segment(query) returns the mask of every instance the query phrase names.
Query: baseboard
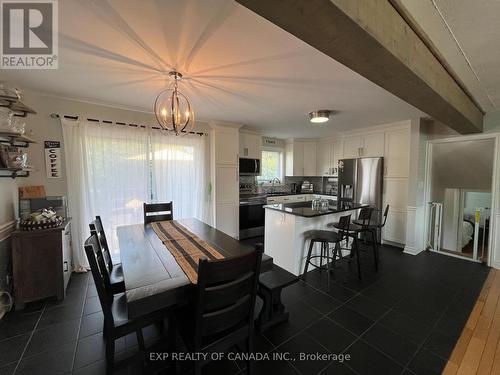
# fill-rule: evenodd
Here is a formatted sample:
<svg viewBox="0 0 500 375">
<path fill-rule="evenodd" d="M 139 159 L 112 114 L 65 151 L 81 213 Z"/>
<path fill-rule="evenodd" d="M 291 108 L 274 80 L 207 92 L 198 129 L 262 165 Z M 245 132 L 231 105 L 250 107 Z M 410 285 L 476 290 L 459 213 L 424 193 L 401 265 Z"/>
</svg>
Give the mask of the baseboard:
<svg viewBox="0 0 500 375">
<path fill-rule="evenodd" d="M 403 253 L 409 254 L 412 255 L 416 255 L 424 251 L 423 249 L 421 250 L 417 249 L 413 247 L 407 246 L 405 246 L 404 249 Z"/>
<path fill-rule="evenodd" d="M 496 269 L 499 269 L 500 271 L 500 261 L 495 261 L 497 262 L 493 262 L 492 267 Z"/>
<path fill-rule="evenodd" d="M 15 227 L 15 221 L 11 221 L 4 224 L 0 225 L 0 241 L 3 241 L 9 238 Z"/>
</svg>

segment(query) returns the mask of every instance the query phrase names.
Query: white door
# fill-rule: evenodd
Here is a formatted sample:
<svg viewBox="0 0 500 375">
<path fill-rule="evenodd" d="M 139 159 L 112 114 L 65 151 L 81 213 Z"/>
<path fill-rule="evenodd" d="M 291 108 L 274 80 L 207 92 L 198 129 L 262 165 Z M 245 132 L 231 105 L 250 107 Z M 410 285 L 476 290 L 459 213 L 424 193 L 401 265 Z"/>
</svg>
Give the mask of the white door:
<svg viewBox="0 0 500 375">
<path fill-rule="evenodd" d="M 303 165 L 304 163 L 303 170 L 304 168 L 303 176 L 316 176 L 316 142 L 307 141 L 303 143 L 304 151 L 304 158 Z"/>
<path fill-rule="evenodd" d="M 343 158 L 347 159 L 352 158 L 356 158 L 360 157 L 360 149 L 362 146 L 361 137 L 359 136 L 352 136 L 348 137 L 345 137 L 343 143 Z"/>
<path fill-rule="evenodd" d="M 362 138 L 362 142 L 363 144 L 361 150 L 361 157 L 380 157 L 384 156 L 384 133 L 380 132 L 381 133 L 375 133 L 364 135 Z"/>
<path fill-rule="evenodd" d="M 297 141 L 293 143 L 293 176 L 304 176 L 304 143 Z"/>
<path fill-rule="evenodd" d="M 217 204 L 216 211 L 216 228 L 229 235 L 237 239 L 239 235 L 239 203 L 227 203 L 225 204 Z"/>
<path fill-rule="evenodd" d="M 226 164 L 239 165 L 239 136 L 237 132 L 218 131 L 216 137 L 216 164 Z"/>
<path fill-rule="evenodd" d="M 384 154 L 385 174 L 386 177 L 408 177 L 409 172 L 410 138 L 410 133 L 409 129 L 399 129 L 385 132 L 385 156 Z"/>
<path fill-rule="evenodd" d="M 232 203 L 239 202 L 239 179 L 238 168 L 235 166 L 230 166 L 220 165 L 216 167 L 216 197 L 217 203 Z"/>
</svg>

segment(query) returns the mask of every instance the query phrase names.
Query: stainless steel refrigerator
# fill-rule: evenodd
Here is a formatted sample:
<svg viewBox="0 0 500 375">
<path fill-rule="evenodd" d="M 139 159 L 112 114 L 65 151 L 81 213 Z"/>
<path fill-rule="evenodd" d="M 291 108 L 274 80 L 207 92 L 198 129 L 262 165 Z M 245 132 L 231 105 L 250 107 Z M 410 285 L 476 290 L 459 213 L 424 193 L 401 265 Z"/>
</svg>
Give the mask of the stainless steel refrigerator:
<svg viewBox="0 0 500 375">
<path fill-rule="evenodd" d="M 374 157 L 370 158 L 346 159 L 339 160 L 338 167 L 338 200 L 345 202 L 364 203 L 377 210 L 373 212 L 372 218 L 372 222 L 379 222 L 381 217 L 382 205 L 383 183 L 383 157 Z"/>
</svg>

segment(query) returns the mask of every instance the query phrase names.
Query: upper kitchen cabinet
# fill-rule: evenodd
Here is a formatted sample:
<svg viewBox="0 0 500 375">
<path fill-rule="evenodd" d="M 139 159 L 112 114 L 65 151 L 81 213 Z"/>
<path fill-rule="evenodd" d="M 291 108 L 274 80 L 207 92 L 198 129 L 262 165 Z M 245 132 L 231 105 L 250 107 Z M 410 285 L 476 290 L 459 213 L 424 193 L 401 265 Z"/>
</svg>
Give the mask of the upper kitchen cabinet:
<svg viewBox="0 0 500 375">
<path fill-rule="evenodd" d="M 343 158 L 342 145 L 342 141 L 335 141 L 329 138 L 320 140 L 317 144 L 317 176 L 329 176 L 336 175 L 337 172 L 336 167 L 337 169 L 338 160 Z"/>
<path fill-rule="evenodd" d="M 410 128 L 399 129 L 389 130 L 385 132 L 385 142 L 384 177 L 407 178 L 409 173 L 409 159 L 410 155 L 409 151 L 410 147 Z"/>
<path fill-rule="evenodd" d="M 348 136 L 344 138 L 343 157 L 347 159 L 349 158 L 372 157 L 380 157 L 384 156 L 384 132 L 377 132 L 362 135 Z"/>
<path fill-rule="evenodd" d="M 287 142 L 285 150 L 286 170 L 286 176 L 317 176 L 316 163 L 317 141 L 301 141 L 293 140 Z"/>
<path fill-rule="evenodd" d="M 239 157 L 244 158 L 257 159 L 261 160 L 262 150 L 262 139 L 260 135 L 250 133 L 240 132 L 239 139 Z"/>
<path fill-rule="evenodd" d="M 239 135 L 237 129 L 224 129 L 222 130 L 218 129 L 216 133 L 215 146 L 216 164 L 220 164 L 239 165 Z"/>
</svg>

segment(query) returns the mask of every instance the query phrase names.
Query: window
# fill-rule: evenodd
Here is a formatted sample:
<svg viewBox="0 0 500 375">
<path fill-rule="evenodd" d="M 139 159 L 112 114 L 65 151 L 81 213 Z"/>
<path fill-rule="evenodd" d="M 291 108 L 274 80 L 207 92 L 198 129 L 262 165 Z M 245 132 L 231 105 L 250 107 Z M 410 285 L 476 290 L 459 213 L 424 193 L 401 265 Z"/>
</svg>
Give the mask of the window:
<svg viewBox="0 0 500 375">
<path fill-rule="evenodd" d="M 262 150 L 261 165 L 261 175 L 257 177 L 259 182 L 268 182 L 275 178 L 282 179 L 282 152 L 273 150 Z"/>
</svg>

